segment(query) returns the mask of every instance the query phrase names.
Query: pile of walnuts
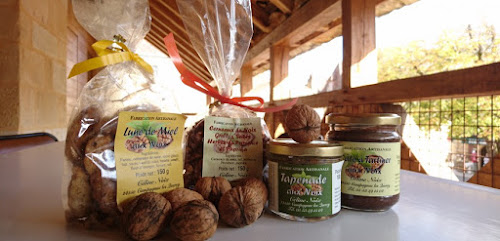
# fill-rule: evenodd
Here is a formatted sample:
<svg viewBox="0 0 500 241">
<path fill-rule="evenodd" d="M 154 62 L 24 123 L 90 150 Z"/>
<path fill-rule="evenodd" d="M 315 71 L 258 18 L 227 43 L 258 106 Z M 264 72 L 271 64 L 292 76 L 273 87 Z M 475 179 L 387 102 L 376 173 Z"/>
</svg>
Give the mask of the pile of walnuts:
<svg viewBox="0 0 500 241">
<path fill-rule="evenodd" d="M 67 159 L 70 164 L 72 173 L 67 192 L 68 197 L 66 217 L 69 222 L 83 222 L 86 227 L 94 229 L 99 229 L 116 226 L 119 222 L 119 210 L 116 200 L 116 172 L 114 152 L 114 145 L 115 137 L 118 121 L 118 115 L 120 111 L 160 111 L 157 107 L 151 106 L 132 106 L 128 107 L 108 116 L 104 115 L 103 110 L 98 106 L 92 105 L 83 109 L 72 119 L 68 128 L 66 140 L 65 153 Z"/>
<path fill-rule="evenodd" d="M 136 240 L 149 240 L 159 235 L 169 228 L 171 234 L 179 240 L 188 241 L 206 240 L 215 233 L 220 219 L 229 226 L 236 227 L 241 227 L 252 224 L 262 215 L 267 198 L 267 189 L 264 183 L 260 180 L 253 178 L 244 179 L 236 186 L 232 188 L 228 181 L 221 177 L 204 177 L 197 181 L 195 191 L 184 188 L 178 188 L 163 194 L 153 193 L 145 193 L 138 196 L 131 201 L 125 204 L 122 216 L 122 226 L 127 235 Z"/>
</svg>

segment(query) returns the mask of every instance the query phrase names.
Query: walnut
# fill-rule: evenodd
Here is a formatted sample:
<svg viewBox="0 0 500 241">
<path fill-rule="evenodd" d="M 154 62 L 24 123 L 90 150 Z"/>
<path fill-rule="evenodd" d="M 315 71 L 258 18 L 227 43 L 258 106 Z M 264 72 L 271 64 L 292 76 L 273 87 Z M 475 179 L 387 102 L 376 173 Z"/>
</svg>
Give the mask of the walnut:
<svg viewBox="0 0 500 241">
<path fill-rule="evenodd" d="M 165 148 L 173 142 L 173 138 L 171 134 L 167 133 L 162 133 L 159 131 L 158 130 L 156 134 L 157 136 L 157 142 L 156 142 L 154 147 L 157 149 L 161 149 Z"/>
<path fill-rule="evenodd" d="M 135 136 L 131 138 L 126 140 L 125 145 L 126 149 L 133 152 L 140 153 L 148 148 L 150 144 L 149 139 L 144 135 L 140 135 L 142 136 Z"/>
<path fill-rule="evenodd" d="M 354 163 L 346 167 L 345 170 L 346 175 L 352 178 L 359 178 L 364 174 L 365 170 L 363 166 L 357 162 Z"/>
<path fill-rule="evenodd" d="M 170 229 L 176 238 L 185 241 L 192 241 L 205 240 L 211 237 L 215 232 L 217 228 L 219 217 L 219 215 L 214 205 L 210 202 L 206 200 L 194 200 L 186 203 L 174 212 L 170 225 Z"/>
<path fill-rule="evenodd" d="M 286 131 L 291 138 L 296 141 L 300 143 L 308 143 L 320 136 L 321 119 L 317 113 L 314 109 L 307 105 L 295 105 L 288 113 L 285 119 L 285 127 Z"/>
<path fill-rule="evenodd" d="M 225 178 L 221 177 L 204 177 L 199 179 L 195 186 L 195 190 L 202 195 L 205 200 L 211 201 L 214 205 L 218 205 L 221 196 L 226 192 L 231 189 L 231 185 Z"/>
<path fill-rule="evenodd" d="M 163 195 L 171 204 L 174 211 L 176 210 L 185 203 L 194 200 L 203 200 L 203 196 L 200 194 L 194 191 L 184 188 L 178 188 L 168 192 L 163 194 Z"/>
<path fill-rule="evenodd" d="M 99 135 L 91 139 L 87 144 L 85 150 L 85 158 L 83 162 L 86 171 L 91 175 L 95 174 L 97 171 L 97 169 L 105 170 L 107 172 L 115 172 L 114 146 L 114 141 L 112 136 L 108 135 L 103 135 L 99 134 Z"/>
<path fill-rule="evenodd" d="M 268 199 L 268 190 L 264 182 L 258 179 L 253 177 L 249 177 L 241 180 L 238 182 L 237 186 L 245 186 L 253 189 L 258 193 L 258 197 L 262 199 L 261 201 L 265 208 L 265 205 Z"/>
<path fill-rule="evenodd" d="M 166 226 L 167 221 L 172 212 L 171 204 L 167 199 L 160 194 L 153 192 L 149 192 L 139 195 L 130 202 L 125 205 L 122 217 L 123 225 L 125 231 L 132 239 L 139 240 L 148 240 L 157 236 Z"/>
<path fill-rule="evenodd" d="M 116 201 L 116 196 L 117 192 L 116 185 L 116 180 L 105 177 L 101 175 L 101 170 L 98 170 L 95 174 L 91 175 L 90 180 L 91 185 L 92 189 L 92 197 L 97 203 L 100 211 L 105 214 L 115 215 L 118 213 L 118 209 Z"/>
<path fill-rule="evenodd" d="M 91 194 L 91 187 L 89 181 L 89 177 L 82 168 L 75 166 L 73 169 L 73 173 L 68 188 L 68 201 L 69 211 L 68 218 L 80 218 L 84 217 L 89 214 L 92 205 Z"/>
<path fill-rule="evenodd" d="M 262 213 L 264 208 L 264 204 L 262 203 L 262 199 L 259 194 L 256 190 L 250 187 L 246 186 L 239 186 L 233 188 L 225 193 L 221 198 L 219 204 L 219 210 L 221 219 L 227 224 L 234 227 L 242 227 L 251 224 L 257 220 Z"/>
<path fill-rule="evenodd" d="M 67 131 L 65 151 L 66 157 L 76 165 L 81 166 L 84 156 L 84 149 L 86 145 L 90 138 L 94 137 L 97 133 L 99 129 L 97 126 L 101 118 L 101 110 L 96 106 L 89 106 L 80 112 L 71 120 Z"/>
</svg>

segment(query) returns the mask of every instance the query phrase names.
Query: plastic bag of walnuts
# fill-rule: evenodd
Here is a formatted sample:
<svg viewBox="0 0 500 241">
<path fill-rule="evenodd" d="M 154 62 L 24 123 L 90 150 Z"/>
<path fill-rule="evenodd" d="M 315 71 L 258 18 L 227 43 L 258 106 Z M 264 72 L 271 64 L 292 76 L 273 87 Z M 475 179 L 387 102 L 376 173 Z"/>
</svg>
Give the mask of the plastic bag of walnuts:
<svg viewBox="0 0 500 241">
<path fill-rule="evenodd" d="M 230 1 L 232 0 L 215 1 L 183 0 L 177 2 L 178 7 L 185 26 L 194 48 L 205 64 L 217 84 L 217 90 L 202 81 L 192 74 L 187 74 L 180 60 L 173 59 L 182 75 L 184 83 L 219 100 L 209 111 L 209 115 L 195 124 L 192 128 L 188 129 L 185 147 L 185 168 L 184 181 L 186 187 L 193 187 L 201 176 L 221 176 L 231 181 L 249 176 L 262 177 L 262 172 L 265 165 L 264 150 L 266 144 L 270 139 L 270 134 L 264 121 L 256 115 L 255 111 L 265 111 L 265 108 L 256 108 L 241 104 L 242 98 L 231 98 L 233 83 L 238 76 L 250 43 L 253 32 L 251 9 L 251 0 Z M 177 51 L 168 45 L 173 45 L 173 38 L 171 43 L 167 39 L 167 46 L 170 56 L 175 56 Z"/>
<path fill-rule="evenodd" d="M 119 213 L 116 201 L 116 172 L 114 154 L 114 141 L 117 125 L 118 113 L 122 111 L 177 112 L 177 107 L 168 95 L 168 89 L 163 88 L 155 82 L 151 73 L 145 70 L 143 66 L 136 61 L 128 61 L 106 66 L 93 78 L 87 83 L 82 91 L 69 123 L 67 133 L 65 153 L 66 159 L 65 166 L 66 172 L 63 182 L 63 193 L 67 222 L 82 221 L 91 228 L 101 228 L 107 226 L 114 226 L 118 218 Z M 72 0 L 75 15 L 80 24 L 97 40 L 114 39 L 113 47 L 120 48 L 118 42 L 125 43 L 131 51 L 150 29 L 150 20 L 148 0 L 108 0 L 102 1 L 80 0 Z M 108 47 L 105 51 L 121 52 Z"/>
</svg>

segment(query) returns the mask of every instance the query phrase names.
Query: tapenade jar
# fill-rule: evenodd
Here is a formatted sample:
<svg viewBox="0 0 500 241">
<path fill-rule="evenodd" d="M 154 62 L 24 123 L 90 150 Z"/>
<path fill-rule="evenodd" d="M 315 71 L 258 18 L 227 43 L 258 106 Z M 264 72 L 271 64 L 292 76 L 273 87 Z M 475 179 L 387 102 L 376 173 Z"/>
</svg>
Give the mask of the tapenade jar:
<svg viewBox="0 0 500 241">
<path fill-rule="evenodd" d="M 278 215 L 286 219 L 300 221 L 311 221 L 309 222 L 324 220 L 333 217 L 340 211 L 341 206 L 340 199 L 341 185 L 340 180 L 343 161 L 343 149 L 341 145 L 324 141 L 315 141 L 305 144 L 297 143 L 290 139 L 279 139 L 268 143 L 267 156 L 269 167 L 269 210 Z"/>
<path fill-rule="evenodd" d="M 344 147 L 344 152 L 345 162 L 342 169 L 342 206 L 347 208 L 366 211 L 384 211 L 389 209 L 398 202 L 400 191 L 400 157 L 401 149 L 400 136 L 397 131 L 401 121 L 400 115 L 392 114 L 371 114 L 341 115 L 329 114 L 325 121 L 330 124 L 330 129 L 327 135 L 327 140 L 341 143 Z"/>
</svg>

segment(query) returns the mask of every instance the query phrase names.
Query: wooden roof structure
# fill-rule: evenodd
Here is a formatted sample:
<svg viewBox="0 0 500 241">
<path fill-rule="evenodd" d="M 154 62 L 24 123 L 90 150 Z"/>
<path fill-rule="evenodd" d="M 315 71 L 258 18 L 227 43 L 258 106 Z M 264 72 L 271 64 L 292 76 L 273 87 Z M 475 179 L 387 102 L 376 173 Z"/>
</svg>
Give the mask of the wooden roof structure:
<svg viewBox="0 0 500 241">
<path fill-rule="evenodd" d="M 328 41 L 342 34 L 342 0 L 251 0 L 254 29 L 254 35 L 251 42 L 251 46 L 245 61 L 246 70 L 251 69 L 253 75 L 270 68 L 270 50 L 273 45 L 280 45 L 285 46 L 286 58 L 290 58 L 308 50 L 317 45 Z M 193 47 L 186 31 L 175 0 L 150 0 L 150 6 L 152 18 L 151 30 L 145 38 L 160 50 L 166 53 L 162 38 L 171 32 L 175 35 L 180 53 L 188 69 L 206 81 L 210 82 L 212 77 L 201 60 Z M 407 5 L 414 3 L 419 0 L 368 0 L 376 3 L 376 16 L 380 16 Z"/>
</svg>

